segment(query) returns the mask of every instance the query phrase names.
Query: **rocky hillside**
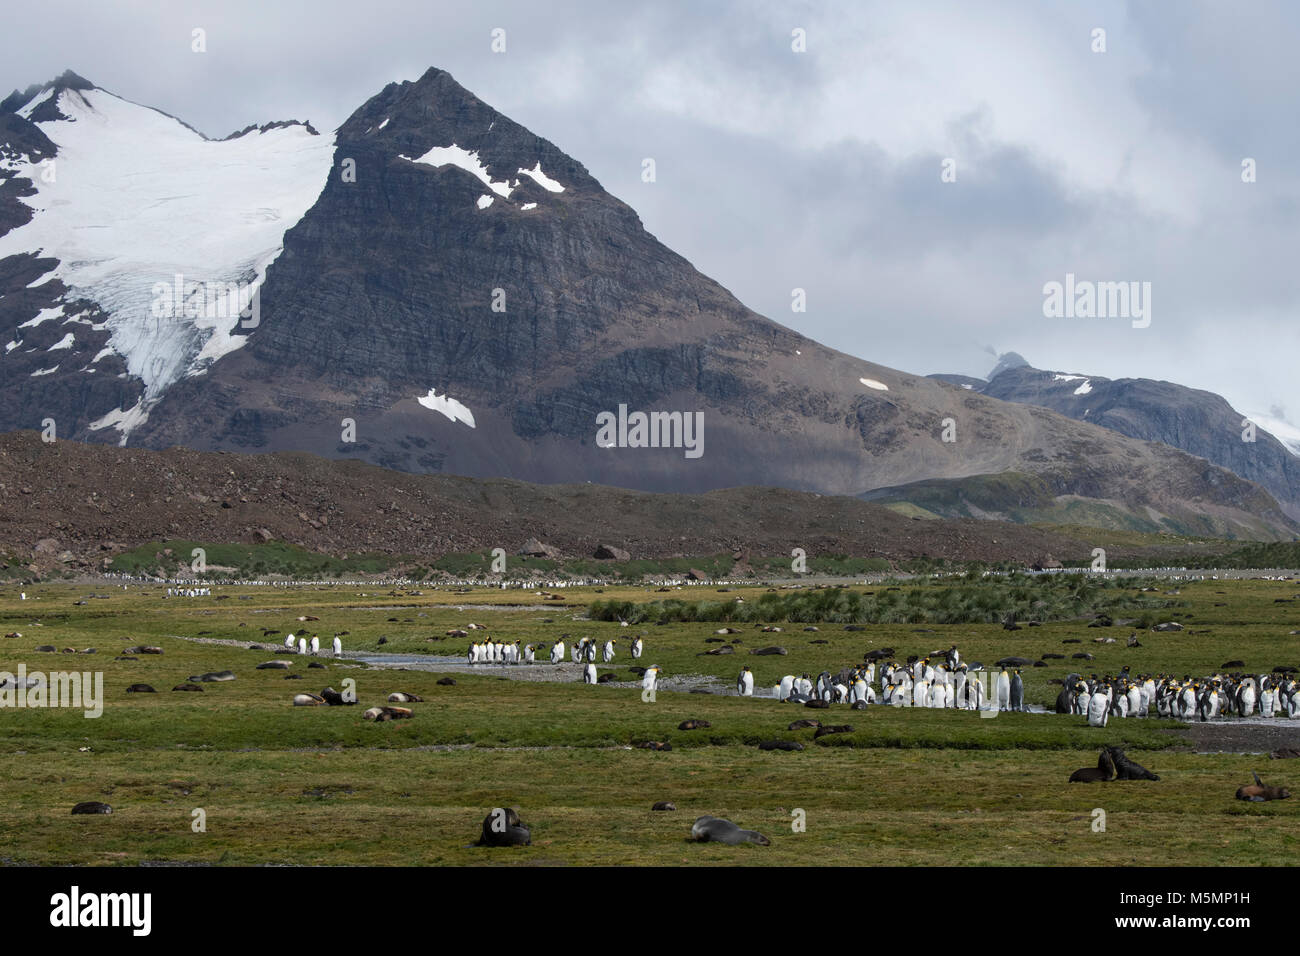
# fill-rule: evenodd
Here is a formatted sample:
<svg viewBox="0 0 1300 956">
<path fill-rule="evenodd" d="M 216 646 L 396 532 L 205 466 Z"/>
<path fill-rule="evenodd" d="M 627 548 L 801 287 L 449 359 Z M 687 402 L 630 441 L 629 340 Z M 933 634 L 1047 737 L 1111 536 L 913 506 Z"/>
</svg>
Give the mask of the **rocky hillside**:
<svg viewBox="0 0 1300 956">
<path fill-rule="evenodd" d="M 1101 376 L 1045 371 L 1034 368 L 1013 352 L 1011 361 L 1004 358 L 987 381 L 959 376 L 940 376 L 944 380 L 998 399 L 1042 407 L 1077 420 L 1096 424 L 1127 436 L 1176 447 L 1222 467 L 1267 489 L 1291 517 L 1300 519 L 1300 459 L 1264 428 L 1249 428 L 1247 418 L 1218 394 L 1169 382 L 1146 379 L 1109 379 Z"/>
<path fill-rule="evenodd" d="M 914 557 L 1027 562 L 1088 557 L 1090 543 L 1041 529 L 972 521 L 915 521 L 861 500 L 773 489 L 738 488 L 695 495 L 652 494 L 593 485 L 541 486 L 503 479 L 485 480 L 401 473 L 358 462 L 331 461 L 300 452 L 257 455 L 199 452 L 176 448 L 161 452 L 63 441 L 46 445 L 32 432 L 0 434 L 0 548 L 50 565 L 62 558 L 69 567 L 98 568 L 104 558 L 142 543 L 178 538 L 217 543 L 257 543 L 274 539 L 335 556 L 363 551 L 426 557 L 501 547 L 514 554 L 534 537 L 569 557 L 591 557 L 602 543 L 624 550 L 637 559 L 744 552 L 777 557 L 798 546 L 811 555 L 839 554 L 899 561 Z"/>
<path fill-rule="evenodd" d="M 484 103 L 438 69 L 413 82 L 391 84 L 365 103 L 330 138 L 303 124 L 263 124 L 222 140 L 207 140 L 175 119 L 130 103 L 74 76 L 6 98 L 5 232 L 0 238 L 1 429 L 32 428 L 54 418 L 60 437 L 147 447 L 262 452 L 301 450 L 409 471 L 689 492 L 755 484 L 844 495 L 920 481 L 1015 473 L 1033 474 L 1056 497 L 1096 500 L 1131 520 L 1261 538 L 1288 537 L 1297 529 L 1260 487 L 1172 448 L 835 352 L 755 313 L 648 233 L 631 207 L 607 193 L 577 160 Z M 598 433 L 598 420 L 620 413 L 663 413 L 665 447 L 643 447 L 635 427 Z M 258 306 L 249 318 L 201 307 L 213 282 L 239 285 L 237 305 Z M 164 315 L 152 315 L 159 293 L 181 273 L 185 278 Z M 133 148 L 157 160 L 153 176 L 121 161 Z M 43 182 L 38 158 L 55 149 L 57 183 Z"/>
</svg>

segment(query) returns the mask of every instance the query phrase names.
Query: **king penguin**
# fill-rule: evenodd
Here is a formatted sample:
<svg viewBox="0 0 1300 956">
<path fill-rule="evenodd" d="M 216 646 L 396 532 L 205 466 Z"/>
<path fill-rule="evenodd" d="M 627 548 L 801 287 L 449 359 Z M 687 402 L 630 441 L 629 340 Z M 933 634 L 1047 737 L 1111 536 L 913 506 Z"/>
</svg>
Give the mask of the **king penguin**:
<svg viewBox="0 0 1300 956">
<path fill-rule="evenodd" d="M 753 696 L 754 677 L 751 670 L 748 666 L 744 666 L 738 678 L 737 685 L 737 689 L 740 696 Z"/>
<path fill-rule="evenodd" d="M 1010 684 L 1010 709 L 1014 711 L 1020 711 L 1024 709 L 1023 694 L 1023 684 L 1021 675 L 1018 669 L 1014 671 Z"/>
</svg>

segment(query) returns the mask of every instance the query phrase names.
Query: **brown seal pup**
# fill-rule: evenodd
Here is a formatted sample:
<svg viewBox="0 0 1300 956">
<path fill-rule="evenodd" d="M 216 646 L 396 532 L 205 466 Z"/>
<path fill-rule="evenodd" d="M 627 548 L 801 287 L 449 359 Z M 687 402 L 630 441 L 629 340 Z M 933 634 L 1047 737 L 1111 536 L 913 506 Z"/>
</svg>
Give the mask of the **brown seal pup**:
<svg viewBox="0 0 1300 956">
<path fill-rule="evenodd" d="M 698 729 L 706 729 L 711 727 L 710 721 L 695 719 L 691 719 L 682 722 L 678 725 L 678 729 L 684 731 Z"/>
<path fill-rule="evenodd" d="M 1292 795 L 1286 788 L 1269 786 L 1263 784 L 1257 773 L 1252 771 L 1252 775 L 1254 779 L 1254 784 L 1241 787 L 1236 791 L 1236 799 L 1254 802 L 1261 802 L 1288 798 Z"/>
</svg>

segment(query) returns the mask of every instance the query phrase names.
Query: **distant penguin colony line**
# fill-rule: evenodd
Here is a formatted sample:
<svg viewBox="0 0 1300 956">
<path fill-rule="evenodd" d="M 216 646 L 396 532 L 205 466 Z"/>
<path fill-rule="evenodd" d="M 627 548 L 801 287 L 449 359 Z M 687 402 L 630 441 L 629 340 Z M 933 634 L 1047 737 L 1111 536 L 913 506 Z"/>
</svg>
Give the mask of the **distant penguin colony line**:
<svg viewBox="0 0 1300 956">
<path fill-rule="evenodd" d="M 964 661 L 956 643 L 947 649 L 899 662 L 892 647 L 868 651 L 862 664 L 852 665 L 833 674 L 826 669 L 815 676 L 784 674 L 773 684 L 764 684 L 758 696 L 793 703 L 821 702 L 862 708 L 874 705 L 972 711 L 1023 712 L 1029 710 L 1021 667 L 1032 663 L 1021 656 L 999 659 L 996 673 L 990 674 L 981 663 Z M 1160 674 L 1133 675 L 1126 666 L 1117 676 L 1069 674 L 1061 683 L 1054 712 L 1082 717 L 1090 727 L 1106 728 L 1111 718 L 1148 717 L 1206 721 L 1226 717 L 1300 717 L 1300 688 L 1289 667 L 1279 667 L 1272 673 L 1249 673 L 1227 670 L 1198 678 Z M 487 639 L 471 641 L 466 658 L 469 664 L 534 664 L 542 652 L 551 665 L 563 665 L 567 653 L 573 663 L 580 665 L 579 679 L 584 683 L 598 683 L 596 661 L 610 665 L 616 658 L 618 640 L 581 637 L 568 642 L 566 633 L 550 646 Z M 736 677 L 735 694 L 754 698 L 758 678 L 747 664 Z M 656 689 L 659 667 L 638 671 L 643 691 Z M 288 634 L 285 647 L 307 655 L 307 639 Z M 629 642 L 632 659 L 640 659 L 645 651 L 644 636 L 638 635 Z M 341 656 L 341 642 L 334 638 L 334 656 Z M 318 642 L 313 636 L 310 653 L 318 652 Z"/>
</svg>

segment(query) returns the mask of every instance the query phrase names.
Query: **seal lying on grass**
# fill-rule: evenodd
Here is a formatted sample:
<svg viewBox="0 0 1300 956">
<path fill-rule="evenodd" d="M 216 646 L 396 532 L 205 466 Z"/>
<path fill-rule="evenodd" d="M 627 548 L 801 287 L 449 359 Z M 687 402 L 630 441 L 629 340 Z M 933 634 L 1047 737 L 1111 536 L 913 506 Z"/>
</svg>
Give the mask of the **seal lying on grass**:
<svg viewBox="0 0 1300 956">
<path fill-rule="evenodd" d="M 531 846 L 531 834 L 529 828 L 521 822 L 516 810 L 512 808 L 505 809 L 496 808 L 483 819 L 480 837 L 473 846 Z"/>
<path fill-rule="evenodd" d="M 691 829 L 691 840 L 698 842 L 720 842 L 730 845 L 736 845 L 747 842 L 765 846 L 770 844 L 770 840 L 757 831 L 742 829 L 730 821 L 708 815 L 697 818 Z"/>
<path fill-rule="evenodd" d="M 1245 800 L 1253 802 L 1261 802 L 1289 798 L 1292 794 L 1285 788 L 1268 786 L 1263 784 L 1257 773 L 1252 771 L 1254 784 L 1239 788 L 1236 793 L 1236 799 Z"/>
</svg>

